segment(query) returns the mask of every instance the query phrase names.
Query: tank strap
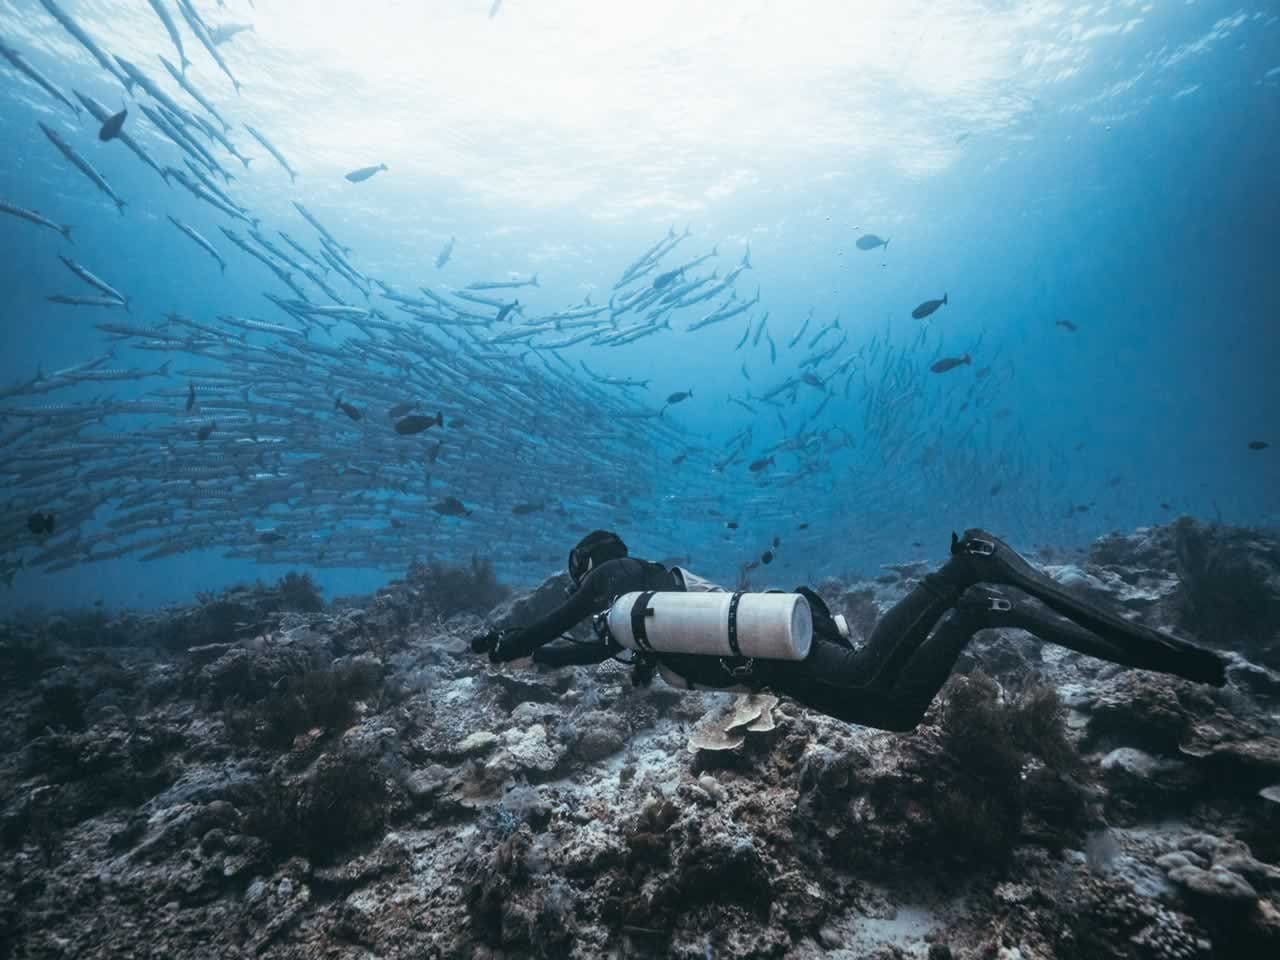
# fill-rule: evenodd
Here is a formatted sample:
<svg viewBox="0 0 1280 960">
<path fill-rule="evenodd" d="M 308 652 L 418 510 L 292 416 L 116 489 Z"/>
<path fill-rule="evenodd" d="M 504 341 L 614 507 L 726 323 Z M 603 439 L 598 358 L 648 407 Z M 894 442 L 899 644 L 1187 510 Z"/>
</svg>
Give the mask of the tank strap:
<svg viewBox="0 0 1280 960">
<path fill-rule="evenodd" d="M 652 646 L 648 640 L 645 619 L 653 615 L 654 611 L 647 605 L 657 591 L 647 591 L 640 594 L 633 605 L 630 618 L 633 637 L 638 647 L 644 651 L 653 652 Z"/>
<path fill-rule="evenodd" d="M 738 658 L 742 657 L 738 637 L 738 608 L 742 593 L 734 592 L 731 597 L 728 612 L 728 642 L 733 655 Z"/>
</svg>

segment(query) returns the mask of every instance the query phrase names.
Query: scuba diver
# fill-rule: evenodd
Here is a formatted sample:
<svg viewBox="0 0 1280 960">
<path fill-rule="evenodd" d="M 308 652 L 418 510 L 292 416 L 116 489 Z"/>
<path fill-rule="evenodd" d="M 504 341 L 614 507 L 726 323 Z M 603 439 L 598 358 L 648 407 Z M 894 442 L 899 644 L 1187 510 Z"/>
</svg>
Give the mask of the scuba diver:
<svg viewBox="0 0 1280 960">
<path fill-rule="evenodd" d="M 999 539 L 977 528 L 952 537 L 949 560 L 919 583 L 879 620 L 865 644 L 854 648 L 843 624 L 814 592 L 801 586 L 795 593 L 731 594 L 688 571 L 630 557 L 625 543 L 609 530 L 590 533 L 570 552 L 568 565 L 573 588 L 566 602 L 534 623 L 474 637 L 470 648 L 498 663 L 531 656 L 538 663 L 554 667 L 600 663 L 628 648 L 635 650 L 633 682 L 647 684 L 656 670 L 673 687 L 778 693 L 842 721 L 898 732 L 914 730 L 950 674 L 967 643 L 979 629 L 1022 628 L 1042 640 L 1121 665 L 1165 673 L 1216 686 L 1226 684 L 1224 658 L 1207 649 L 1128 620 L 1068 592 Z M 771 621 L 773 634 L 794 633 L 802 641 L 792 644 L 765 638 L 769 656 L 748 655 L 740 636 L 751 617 L 758 626 L 790 596 L 792 603 Z M 727 642 L 723 608 L 718 608 L 718 624 L 694 614 L 685 593 L 709 593 L 728 599 Z M 563 634 L 593 617 L 598 642 L 581 642 Z M 666 633 L 680 641 L 659 650 L 645 635 L 685 617 Z M 808 601 L 799 630 L 795 619 L 796 593 Z M 664 608 L 674 615 L 654 619 Z"/>
</svg>

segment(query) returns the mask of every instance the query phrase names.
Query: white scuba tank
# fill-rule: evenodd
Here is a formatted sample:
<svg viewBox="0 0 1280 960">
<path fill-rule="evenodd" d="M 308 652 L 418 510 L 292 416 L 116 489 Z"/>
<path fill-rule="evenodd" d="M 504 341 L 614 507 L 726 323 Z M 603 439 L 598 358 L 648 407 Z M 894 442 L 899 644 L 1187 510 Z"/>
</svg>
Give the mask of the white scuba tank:
<svg viewBox="0 0 1280 960">
<path fill-rule="evenodd" d="M 800 594 L 775 593 L 679 592 L 630 592 L 616 599 L 607 614 L 608 629 L 616 641 L 628 649 L 652 652 L 799 661 L 808 656 L 812 640 L 812 616 L 807 600 Z"/>
</svg>

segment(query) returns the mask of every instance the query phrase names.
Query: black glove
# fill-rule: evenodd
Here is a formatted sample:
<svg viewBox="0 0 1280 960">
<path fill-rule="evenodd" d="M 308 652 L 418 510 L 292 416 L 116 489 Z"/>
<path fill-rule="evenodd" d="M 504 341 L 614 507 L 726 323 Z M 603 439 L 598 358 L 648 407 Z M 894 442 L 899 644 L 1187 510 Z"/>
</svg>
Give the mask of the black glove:
<svg viewBox="0 0 1280 960">
<path fill-rule="evenodd" d="M 529 656 L 531 651 L 524 649 L 521 640 L 523 632 L 520 628 L 510 628 L 502 630 L 496 630 L 471 640 L 471 651 L 478 653 L 488 653 L 491 662 L 504 662 Z"/>
<path fill-rule="evenodd" d="M 470 642 L 470 648 L 473 653 L 488 653 L 494 650 L 497 644 L 502 631 L 494 630 L 486 634 L 474 637 Z"/>
</svg>

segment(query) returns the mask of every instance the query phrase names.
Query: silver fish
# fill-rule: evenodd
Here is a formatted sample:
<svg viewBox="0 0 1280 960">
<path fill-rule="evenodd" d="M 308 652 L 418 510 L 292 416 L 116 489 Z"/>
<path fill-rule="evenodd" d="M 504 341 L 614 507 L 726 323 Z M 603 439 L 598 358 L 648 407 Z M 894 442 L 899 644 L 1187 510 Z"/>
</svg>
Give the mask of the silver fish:
<svg viewBox="0 0 1280 960">
<path fill-rule="evenodd" d="M 192 5 L 186 0 L 177 0 L 178 7 L 180 12 L 190 28 L 224 73 L 232 82 L 238 95 L 241 88 L 241 84 L 232 73 L 218 52 L 206 26 Z"/>
<path fill-rule="evenodd" d="M 217 111 L 186 76 L 176 68 L 164 57 L 160 56 L 159 58 L 173 79 L 223 127 L 224 131 L 230 131 L 231 126 Z"/>
<path fill-rule="evenodd" d="M 82 45 L 107 72 L 124 85 L 127 91 L 132 91 L 133 81 L 121 72 L 111 59 L 81 27 L 52 0 L 39 0 L 45 9 Z"/>
<path fill-rule="evenodd" d="M 297 173 L 290 166 L 278 149 L 267 140 L 265 136 L 258 131 L 252 126 L 245 124 L 247 130 L 277 161 L 281 166 L 291 176 L 291 182 L 296 182 Z"/>
<path fill-rule="evenodd" d="M 128 312 L 129 306 L 129 298 L 125 297 L 108 284 L 97 277 L 82 265 L 71 259 L 60 254 L 59 258 L 69 270 L 89 285 L 94 287 L 106 296 L 119 300 Z"/>
<path fill-rule="evenodd" d="M 436 269 L 444 267 L 450 260 L 455 242 L 455 238 L 451 236 L 450 239 L 438 255 L 435 262 Z"/>
<path fill-rule="evenodd" d="M 0 212 L 9 214 L 39 225 L 48 227 L 62 234 L 67 240 L 71 241 L 71 227 L 67 225 L 59 225 L 49 220 L 35 211 L 21 207 L 4 200 L 0 200 Z"/>
<path fill-rule="evenodd" d="M 66 159 L 79 169 L 102 192 L 112 199 L 117 206 L 120 213 L 124 213 L 125 202 L 119 198 L 101 175 L 77 152 L 54 131 L 43 123 L 38 123 L 48 139 L 56 146 Z"/>
<path fill-rule="evenodd" d="M 179 229 L 215 259 L 219 264 L 221 272 L 225 274 L 226 263 L 211 243 L 192 227 L 172 216 L 168 216 L 169 220 Z"/>
<path fill-rule="evenodd" d="M 55 86 L 37 70 L 25 61 L 19 52 L 7 46 L 0 40 L 0 56 L 4 56 L 18 71 L 22 73 L 53 97 L 68 107 L 78 118 L 80 114 L 80 108 L 73 103 Z"/>
<path fill-rule="evenodd" d="M 150 5 L 163 24 L 173 44 L 180 56 L 181 68 L 184 73 L 191 63 L 185 54 L 181 37 L 173 20 L 164 4 L 163 0 L 147 0 Z"/>
<path fill-rule="evenodd" d="M 45 297 L 50 302 L 65 305 L 106 307 L 111 308 L 123 306 L 123 302 L 113 297 L 86 297 L 59 295 Z"/>
</svg>

